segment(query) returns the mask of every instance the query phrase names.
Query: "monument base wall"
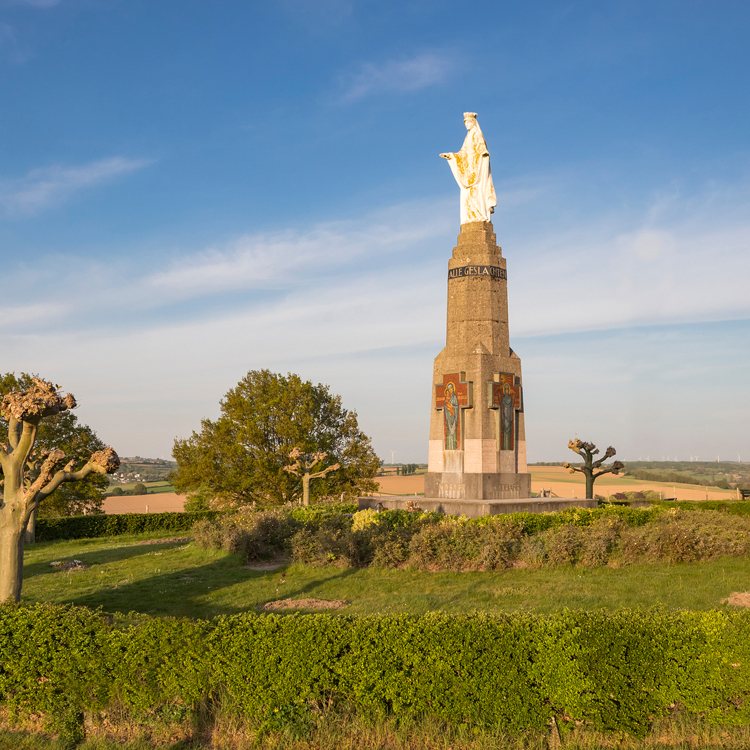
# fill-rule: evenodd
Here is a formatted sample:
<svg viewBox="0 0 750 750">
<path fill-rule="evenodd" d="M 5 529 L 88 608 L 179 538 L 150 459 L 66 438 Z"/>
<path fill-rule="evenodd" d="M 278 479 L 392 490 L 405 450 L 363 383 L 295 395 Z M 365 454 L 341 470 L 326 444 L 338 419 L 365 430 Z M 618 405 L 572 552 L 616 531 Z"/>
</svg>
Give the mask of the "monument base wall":
<svg viewBox="0 0 750 750">
<path fill-rule="evenodd" d="M 597 501 L 593 499 L 555 498 L 523 498 L 504 500 L 451 500 L 428 498 L 417 496 L 389 496 L 385 497 L 359 497 L 358 502 L 359 509 L 404 510 L 416 507 L 424 511 L 436 511 L 451 515 L 464 515 L 469 518 L 477 518 L 482 516 L 513 513 L 542 513 L 557 512 L 570 508 L 581 508 L 592 509 L 597 507 Z"/>
<path fill-rule="evenodd" d="M 505 500 L 531 497 L 531 475 L 527 473 L 475 473 L 429 472 L 425 475 L 424 498 L 446 500 L 461 500 L 466 499 L 484 501 Z"/>
</svg>

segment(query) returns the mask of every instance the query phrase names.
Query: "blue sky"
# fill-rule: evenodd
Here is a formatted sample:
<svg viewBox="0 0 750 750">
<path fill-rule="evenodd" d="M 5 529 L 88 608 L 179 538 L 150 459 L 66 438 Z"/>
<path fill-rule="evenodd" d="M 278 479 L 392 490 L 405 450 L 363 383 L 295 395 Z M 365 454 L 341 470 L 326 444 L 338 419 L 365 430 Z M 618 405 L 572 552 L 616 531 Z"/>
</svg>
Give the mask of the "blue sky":
<svg viewBox="0 0 750 750">
<path fill-rule="evenodd" d="M 0 0 L 0 371 L 37 371 L 78 396 L 80 418 L 123 455 L 169 456 L 173 442 L 218 413 L 219 398 L 250 369 L 266 368 L 329 384 L 358 415 L 381 457 L 405 462 L 426 460 L 432 360 L 445 343 L 446 266 L 458 231 L 458 189 L 439 152 L 458 150 L 464 138 L 462 112 L 476 111 L 489 146 L 498 203 L 493 222 L 509 266 L 511 344 L 523 359 L 529 460 L 562 460 L 573 435 L 617 448 L 619 457 L 750 459 L 750 44 L 750 5 L 746 2 L 492 2 L 312 0 L 240 1 Z"/>
</svg>

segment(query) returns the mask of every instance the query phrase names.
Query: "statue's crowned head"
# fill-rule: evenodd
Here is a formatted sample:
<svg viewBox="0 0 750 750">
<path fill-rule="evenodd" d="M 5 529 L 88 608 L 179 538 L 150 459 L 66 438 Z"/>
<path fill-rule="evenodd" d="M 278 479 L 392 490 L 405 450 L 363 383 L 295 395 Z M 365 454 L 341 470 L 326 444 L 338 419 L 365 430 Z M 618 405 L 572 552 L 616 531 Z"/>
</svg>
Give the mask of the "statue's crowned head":
<svg viewBox="0 0 750 750">
<path fill-rule="evenodd" d="M 468 131 L 477 124 L 476 117 L 477 119 L 477 113 L 471 112 L 464 112 L 464 123 Z"/>
</svg>

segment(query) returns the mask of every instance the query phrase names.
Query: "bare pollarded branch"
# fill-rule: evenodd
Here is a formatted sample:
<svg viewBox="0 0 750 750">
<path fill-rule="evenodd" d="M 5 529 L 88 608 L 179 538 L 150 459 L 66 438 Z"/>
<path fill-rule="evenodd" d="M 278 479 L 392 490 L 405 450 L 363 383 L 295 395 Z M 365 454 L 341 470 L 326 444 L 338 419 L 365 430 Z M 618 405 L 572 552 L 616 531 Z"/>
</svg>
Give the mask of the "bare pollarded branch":
<svg viewBox="0 0 750 750">
<path fill-rule="evenodd" d="M 624 463 L 619 461 L 615 461 L 611 466 L 601 471 L 594 474 L 594 477 L 597 477 L 607 473 L 611 473 L 615 475 L 619 475 L 620 470 L 625 467 Z"/>
<path fill-rule="evenodd" d="M 70 393 L 64 396 L 58 393 L 58 387 L 48 381 L 38 378 L 33 378 L 33 386 L 24 391 L 14 391 L 5 395 L 0 406 L 0 413 L 8 421 L 16 420 L 22 422 L 41 419 L 77 407 L 75 397 Z"/>
<path fill-rule="evenodd" d="M 583 473 L 583 469 L 581 468 L 576 467 L 567 462 L 565 462 L 562 466 L 570 471 L 570 473 L 580 472 Z"/>
<path fill-rule="evenodd" d="M 37 427 L 41 419 L 76 407 L 76 400 L 72 394 L 62 395 L 58 393 L 58 388 L 52 382 L 39 378 L 32 378 L 33 385 L 24 391 L 13 391 L 5 395 L 0 403 L 0 415 L 8 421 L 9 442 L 12 450 L 10 454 L 14 463 L 24 466 L 35 442 Z"/>
<path fill-rule="evenodd" d="M 91 457 L 90 462 L 94 464 L 101 469 L 98 473 L 103 473 L 110 474 L 115 472 L 120 466 L 120 460 L 118 454 L 109 446 L 101 450 L 93 453 Z"/>
<path fill-rule="evenodd" d="M 316 473 L 310 474 L 310 479 L 318 478 L 326 476 L 330 472 L 336 470 L 340 468 L 340 464 L 337 463 L 329 467 Z"/>
<path fill-rule="evenodd" d="M 65 453 L 60 449 L 56 449 L 49 451 L 45 451 L 45 455 L 38 475 L 26 490 L 25 493 L 27 501 L 32 500 L 37 494 L 52 478 L 56 465 L 65 457 Z"/>
<path fill-rule="evenodd" d="M 103 450 L 95 452 L 84 466 L 76 472 L 70 471 L 74 463 L 74 458 L 63 469 L 53 474 L 54 468 L 65 456 L 62 450 L 51 451 L 43 464 L 38 478 L 26 492 L 27 502 L 27 513 L 31 513 L 41 500 L 48 496 L 64 482 L 79 481 L 83 479 L 91 473 L 108 474 L 114 473 L 120 465 L 120 461 L 116 452 L 111 447 L 107 447 Z"/>
<path fill-rule="evenodd" d="M 13 450 L 9 456 L 10 461 L 20 467 L 25 465 L 32 450 L 35 442 L 38 429 L 38 420 L 31 421 L 19 422 L 22 427 L 21 436 Z"/>
<path fill-rule="evenodd" d="M 8 437 L 11 451 L 17 447 L 21 434 L 23 423 L 13 417 L 11 417 L 9 421 L 8 430 Z"/>
<path fill-rule="evenodd" d="M 327 452 L 317 452 L 313 454 L 305 454 L 298 448 L 294 448 L 289 455 L 294 460 L 293 464 L 283 467 L 285 471 L 299 476 L 307 472 L 327 457 Z M 323 475 L 316 474 L 315 477 Z M 335 468 L 339 468 L 338 463 Z"/>
</svg>

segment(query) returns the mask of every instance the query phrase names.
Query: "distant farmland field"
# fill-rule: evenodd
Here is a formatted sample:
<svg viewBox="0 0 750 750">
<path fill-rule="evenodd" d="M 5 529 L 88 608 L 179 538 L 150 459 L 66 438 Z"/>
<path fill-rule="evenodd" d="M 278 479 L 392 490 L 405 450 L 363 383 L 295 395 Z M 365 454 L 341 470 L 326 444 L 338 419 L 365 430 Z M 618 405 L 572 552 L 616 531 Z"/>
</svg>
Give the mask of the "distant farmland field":
<svg viewBox="0 0 750 750">
<path fill-rule="evenodd" d="M 673 485 L 669 483 L 638 480 L 630 476 L 616 477 L 606 475 L 595 482 L 595 493 L 601 495 L 609 495 L 619 492 L 652 490 L 664 493 L 664 497 L 682 500 L 720 500 L 736 496 L 736 491 L 685 484 Z M 568 497 L 585 498 L 585 480 L 580 473 L 573 474 L 561 467 L 529 467 L 532 478 L 532 492 L 539 493 L 542 488 L 549 489 L 559 497 Z M 424 493 L 424 475 L 413 475 L 409 476 L 376 477 L 382 493 L 392 495 L 399 494 L 410 495 Z"/>
</svg>

